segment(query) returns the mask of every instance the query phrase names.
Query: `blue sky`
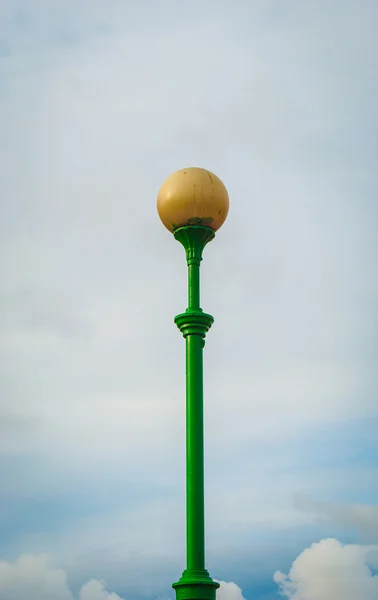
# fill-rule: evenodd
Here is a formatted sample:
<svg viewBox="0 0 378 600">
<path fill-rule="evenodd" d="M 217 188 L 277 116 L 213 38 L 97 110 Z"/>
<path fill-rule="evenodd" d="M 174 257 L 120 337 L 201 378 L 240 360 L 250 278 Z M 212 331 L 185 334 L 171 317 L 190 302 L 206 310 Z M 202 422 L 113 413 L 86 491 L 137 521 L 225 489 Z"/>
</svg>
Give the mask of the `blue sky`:
<svg viewBox="0 0 378 600">
<path fill-rule="evenodd" d="M 202 307 L 216 317 L 205 348 L 207 550 L 210 574 L 222 582 L 218 600 L 357 600 L 377 599 L 378 533 L 377 274 L 377 46 L 375 26 L 378 11 L 375 1 L 279 0 L 178 2 L 4 0 L 0 6 L 0 183 L 1 193 L 0 246 L 0 600 L 41 600 L 153 600 L 173 598 L 171 586 L 184 569 L 184 345 L 172 318 L 186 307 L 186 278 L 184 252 L 161 225 L 155 208 L 158 189 L 169 173 L 187 166 L 203 166 L 224 180 L 231 199 L 229 219 L 204 254 Z"/>
</svg>

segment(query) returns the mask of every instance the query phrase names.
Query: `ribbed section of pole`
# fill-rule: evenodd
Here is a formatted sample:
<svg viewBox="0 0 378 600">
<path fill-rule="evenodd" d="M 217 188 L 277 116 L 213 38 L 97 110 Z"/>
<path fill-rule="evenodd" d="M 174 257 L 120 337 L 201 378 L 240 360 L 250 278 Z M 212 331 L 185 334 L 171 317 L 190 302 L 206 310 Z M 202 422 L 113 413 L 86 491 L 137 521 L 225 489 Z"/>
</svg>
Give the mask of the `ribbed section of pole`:
<svg viewBox="0 0 378 600">
<path fill-rule="evenodd" d="M 181 228 L 175 232 L 175 236 L 183 245 L 186 251 L 188 270 L 188 307 L 186 311 L 175 318 L 175 322 L 186 340 L 186 509 L 187 531 L 187 566 L 180 580 L 174 585 L 177 600 L 215 600 L 215 594 L 219 584 L 213 581 L 205 567 L 205 528 L 204 505 L 204 438 L 203 383 L 203 355 L 204 339 L 213 322 L 213 317 L 203 312 L 200 306 L 200 278 L 199 274 L 203 248 L 214 236 L 214 232 L 207 227 L 190 226 Z"/>
</svg>

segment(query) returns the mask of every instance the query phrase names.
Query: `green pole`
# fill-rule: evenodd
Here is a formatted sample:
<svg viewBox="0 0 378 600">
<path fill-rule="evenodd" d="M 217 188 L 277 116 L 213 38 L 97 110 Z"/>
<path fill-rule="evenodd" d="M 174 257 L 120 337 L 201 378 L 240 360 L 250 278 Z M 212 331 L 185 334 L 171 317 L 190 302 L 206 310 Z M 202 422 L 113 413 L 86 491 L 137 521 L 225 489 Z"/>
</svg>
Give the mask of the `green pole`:
<svg viewBox="0 0 378 600">
<path fill-rule="evenodd" d="M 206 226 L 182 226 L 174 232 L 174 237 L 185 247 L 188 270 L 188 307 L 186 312 L 175 317 L 175 322 L 186 340 L 186 510 L 187 564 L 180 580 L 173 584 L 177 600 L 215 600 L 216 591 L 220 584 L 213 581 L 205 567 L 205 529 L 204 506 L 204 430 L 203 407 L 203 351 L 205 337 L 214 320 L 212 316 L 204 313 L 200 307 L 200 264 L 204 247 L 215 237 L 214 231 Z"/>
</svg>

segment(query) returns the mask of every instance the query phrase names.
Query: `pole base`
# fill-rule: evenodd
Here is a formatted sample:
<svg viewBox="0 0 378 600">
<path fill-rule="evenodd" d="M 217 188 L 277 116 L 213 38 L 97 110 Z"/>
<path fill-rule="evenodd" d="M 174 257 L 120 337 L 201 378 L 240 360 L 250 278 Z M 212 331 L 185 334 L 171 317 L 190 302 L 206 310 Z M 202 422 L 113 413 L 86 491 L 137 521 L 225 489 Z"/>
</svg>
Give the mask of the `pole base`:
<svg viewBox="0 0 378 600">
<path fill-rule="evenodd" d="M 176 592 L 176 600 L 216 600 L 216 591 L 219 587 L 219 583 L 212 580 L 209 574 L 206 570 L 192 571 L 184 571 L 180 580 L 172 585 Z"/>
</svg>

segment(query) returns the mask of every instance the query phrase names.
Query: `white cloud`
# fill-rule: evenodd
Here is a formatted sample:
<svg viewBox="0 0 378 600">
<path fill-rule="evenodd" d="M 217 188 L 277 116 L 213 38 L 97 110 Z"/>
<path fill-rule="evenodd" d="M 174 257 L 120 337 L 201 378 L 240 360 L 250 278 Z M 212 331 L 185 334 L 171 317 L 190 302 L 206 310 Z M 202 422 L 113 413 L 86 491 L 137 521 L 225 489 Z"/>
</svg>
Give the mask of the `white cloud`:
<svg viewBox="0 0 378 600">
<path fill-rule="evenodd" d="M 0 562 L 0 600 L 35 600 L 76 600 L 69 587 L 67 576 L 65 571 L 54 566 L 52 559 L 47 555 L 22 555 L 14 563 Z M 92 579 L 82 586 L 77 600 L 123 600 L 119 595 L 107 591 L 105 582 Z"/>
<path fill-rule="evenodd" d="M 236 583 L 232 582 L 218 581 L 220 585 L 219 589 L 217 590 L 216 597 L 217 600 L 245 600 L 243 593 L 240 587 Z"/>
<path fill-rule="evenodd" d="M 81 588 L 79 596 L 79 600 L 122 600 L 120 596 L 115 593 L 111 593 L 106 590 L 106 584 L 104 581 L 100 581 L 93 579 L 88 582 Z"/>
<path fill-rule="evenodd" d="M 335 539 L 324 539 L 303 551 L 293 563 L 292 567 L 287 575 L 277 571 L 274 575 L 274 581 L 278 583 L 281 594 L 291 600 L 375 600 L 378 596 L 378 575 L 374 575 L 374 570 L 378 569 L 378 546 L 343 545 Z"/>
</svg>

